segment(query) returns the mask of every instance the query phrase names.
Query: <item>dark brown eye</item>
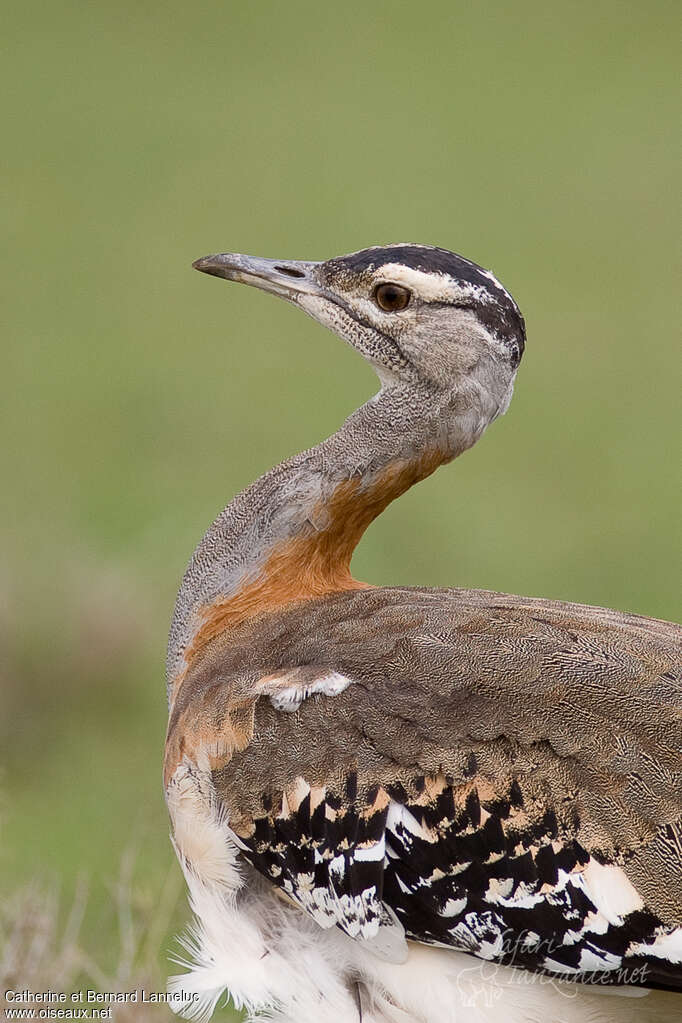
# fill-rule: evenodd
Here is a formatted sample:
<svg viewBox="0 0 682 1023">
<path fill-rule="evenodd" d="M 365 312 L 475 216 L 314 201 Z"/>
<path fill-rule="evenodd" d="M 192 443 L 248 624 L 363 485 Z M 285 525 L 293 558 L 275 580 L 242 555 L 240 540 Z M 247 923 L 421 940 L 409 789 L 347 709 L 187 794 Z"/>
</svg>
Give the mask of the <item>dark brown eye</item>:
<svg viewBox="0 0 682 1023">
<path fill-rule="evenodd" d="M 407 289 L 401 286 L 391 283 L 379 284 L 374 293 L 375 300 L 381 309 L 387 312 L 399 311 L 405 309 L 409 303 L 411 296 L 411 292 Z"/>
</svg>

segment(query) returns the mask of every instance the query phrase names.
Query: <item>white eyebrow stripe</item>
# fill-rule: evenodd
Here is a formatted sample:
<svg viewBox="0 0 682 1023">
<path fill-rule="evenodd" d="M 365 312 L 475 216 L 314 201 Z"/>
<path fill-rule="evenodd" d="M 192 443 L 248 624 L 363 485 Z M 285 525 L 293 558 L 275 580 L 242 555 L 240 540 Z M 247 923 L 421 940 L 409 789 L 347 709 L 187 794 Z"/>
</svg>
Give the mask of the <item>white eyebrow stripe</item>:
<svg viewBox="0 0 682 1023">
<path fill-rule="evenodd" d="M 455 301 L 463 295 L 462 289 L 454 284 L 451 278 L 445 274 L 437 272 L 426 272 L 409 267 L 399 263 L 388 263 L 379 267 L 375 274 L 375 278 L 378 283 L 394 283 L 404 286 L 412 291 L 420 298 L 426 301 Z"/>
<path fill-rule="evenodd" d="M 455 282 L 448 274 L 436 271 L 428 272 L 409 267 L 399 263 L 388 263 L 379 267 L 374 276 L 376 283 L 394 283 L 399 284 L 413 291 L 419 299 L 429 302 L 445 302 L 454 303 L 469 300 L 492 303 L 496 302 L 496 297 L 483 283 L 479 284 L 471 282 Z M 511 298 L 492 273 L 485 271 L 478 271 L 506 296 Z"/>
</svg>

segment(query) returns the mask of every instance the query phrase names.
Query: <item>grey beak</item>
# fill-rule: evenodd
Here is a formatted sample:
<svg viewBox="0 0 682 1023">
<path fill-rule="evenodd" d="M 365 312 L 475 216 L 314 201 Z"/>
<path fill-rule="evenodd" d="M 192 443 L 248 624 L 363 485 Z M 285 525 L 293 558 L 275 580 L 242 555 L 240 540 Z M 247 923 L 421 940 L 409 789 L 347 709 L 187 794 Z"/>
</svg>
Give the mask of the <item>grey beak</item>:
<svg viewBox="0 0 682 1023">
<path fill-rule="evenodd" d="M 222 253 L 201 258 L 193 262 L 192 266 L 199 271 L 228 280 L 248 284 L 296 302 L 298 295 L 319 295 L 323 292 L 314 275 L 314 270 L 320 263 L 314 262 L 285 260 L 281 261 L 255 257 L 234 253 Z"/>
</svg>

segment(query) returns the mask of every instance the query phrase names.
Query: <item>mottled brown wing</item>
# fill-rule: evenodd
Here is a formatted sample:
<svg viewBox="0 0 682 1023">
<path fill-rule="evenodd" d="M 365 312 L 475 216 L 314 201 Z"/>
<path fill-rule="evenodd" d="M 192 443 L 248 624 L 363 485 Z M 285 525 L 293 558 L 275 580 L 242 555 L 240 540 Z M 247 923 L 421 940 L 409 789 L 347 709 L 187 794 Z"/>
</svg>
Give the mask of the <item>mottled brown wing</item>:
<svg viewBox="0 0 682 1023">
<path fill-rule="evenodd" d="M 335 904 L 362 905 L 369 891 L 372 921 L 384 904 L 395 913 L 410 937 L 452 945 L 532 967 L 579 974 L 629 965 L 648 968 L 647 983 L 680 984 L 680 966 L 664 944 L 682 923 L 679 750 L 682 746 L 680 630 L 666 624 L 596 609 L 459 591 L 379 590 L 336 595 L 286 609 L 217 639 L 191 669 L 175 703 L 169 749 L 178 749 L 176 732 L 211 745 L 214 789 L 255 866 L 302 905 L 330 895 Z M 202 738 L 195 726 L 210 693 L 210 724 Z M 315 686 L 332 675 L 349 681 L 331 694 Z M 288 713 L 277 699 L 282 690 L 301 695 Z M 615 904 L 599 894 L 615 884 Z"/>
</svg>

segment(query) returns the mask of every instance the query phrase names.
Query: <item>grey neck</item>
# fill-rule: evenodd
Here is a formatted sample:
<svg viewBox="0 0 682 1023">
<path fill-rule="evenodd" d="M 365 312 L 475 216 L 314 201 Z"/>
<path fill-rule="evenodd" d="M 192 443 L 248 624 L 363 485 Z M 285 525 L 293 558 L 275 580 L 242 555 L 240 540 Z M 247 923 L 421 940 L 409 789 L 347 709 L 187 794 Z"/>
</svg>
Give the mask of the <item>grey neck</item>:
<svg viewBox="0 0 682 1023">
<path fill-rule="evenodd" d="M 272 548 L 310 531 L 324 531 L 330 524 L 332 498 L 340 484 L 357 479 L 363 489 L 391 465 L 413 462 L 426 452 L 438 448 L 442 453 L 441 462 L 451 460 L 475 442 L 488 424 L 501 410 L 502 400 L 468 378 L 457 391 L 436 394 L 432 389 L 397 386 L 383 389 L 349 417 L 337 432 L 320 444 L 276 466 L 235 497 L 213 523 L 194 552 L 179 591 L 169 637 L 167 673 L 169 684 L 186 669 L 185 654 L 202 620 L 202 611 L 220 601 L 228 600 L 245 584 L 257 577 Z"/>
</svg>

